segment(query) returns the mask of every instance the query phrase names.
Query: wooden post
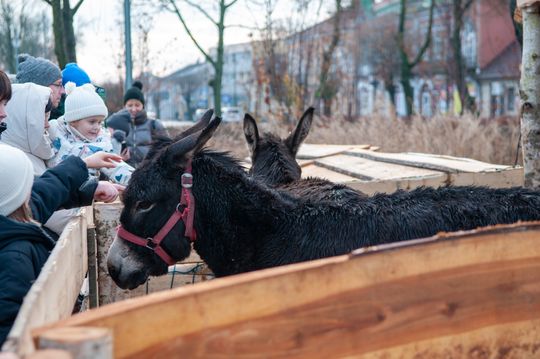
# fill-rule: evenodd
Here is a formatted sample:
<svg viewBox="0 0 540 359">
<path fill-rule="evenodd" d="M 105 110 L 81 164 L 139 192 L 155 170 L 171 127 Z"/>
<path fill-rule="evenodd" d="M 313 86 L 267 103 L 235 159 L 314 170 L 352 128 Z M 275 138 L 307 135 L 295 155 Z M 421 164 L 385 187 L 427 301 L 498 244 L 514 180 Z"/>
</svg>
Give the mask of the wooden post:
<svg viewBox="0 0 540 359">
<path fill-rule="evenodd" d="M 25 359 L 73 359 L 73 357 L 68 351 L 57 349 L 46 349 L 44 350 L 40 350 L 33 353 L 25 357 Z M 17 359 L 18 357 L 14 358 Z M 4 358 L 7 359 L 9 358 Z"/>
<path fill-rule="evenodd" d="M 38 347 L 41 349 L 61 349 L 67 351 L 72 355 L 74 359 L 93 359 L 97 358 L 104 359 L 113 359 L 112 331 L 106 328 L 86 327 L 81 327 L 67 328 L 63 327 L 49 330 L 41 334 L 38 339 Z"/>
<path fill-rule="evenodd" d="M 540 187 L 540 76 L 538 75 L 540 72 L 540 0 L 518 0 L 518 5 L 522 12 L 523 26 L 523 42 L 522 65 L 521 81 L 520 85 L 521 89 L 520 94 L 522 102 L 521 109 L 522 114 L 521 119 L 522 143 L 524 167 L 524 185 L 527 187 Z"/>
<path fill-rule="evenodd" d="M 88 259 L 88 271 L 89 293 L 89 308 L 96 308 L 98 305 L 98 292 L 97 277 L 98 279 L 97 270 L 97 253 L 96 232 L 95 227 L 92 222 L 92 226 L 89 225 L 87 232 Z"/>
</svg>

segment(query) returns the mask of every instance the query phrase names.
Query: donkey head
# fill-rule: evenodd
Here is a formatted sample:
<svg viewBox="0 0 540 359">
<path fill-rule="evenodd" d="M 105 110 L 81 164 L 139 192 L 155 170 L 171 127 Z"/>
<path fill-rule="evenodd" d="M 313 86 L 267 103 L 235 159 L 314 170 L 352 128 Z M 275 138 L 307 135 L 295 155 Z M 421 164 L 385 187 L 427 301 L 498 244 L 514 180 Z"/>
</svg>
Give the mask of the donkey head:
<svg viewBox="0 0 540 359">
<path fill-rule="evenodd" d="M 213 112 L 210 110 L 192 127 L 183 133 L 173 141 L 156 145 L 141 165 L 132 175 L 130 182 L 123 195 L 124 208 L 120 216 L 121 228 L 109 250 L 107 264 L 110 275 L 119 287 L 132 289 L 145 282 L 149 275 L 161 275 L 167 272 L 167 263 L 158 255 L 153 239 L 173 216 L 177 211 L 182 212 L 183 207 L 180 203 L 182 192 L 182 175 L 190 164 L 193 157 L 211 137 L 220 122 L 219 118 L 211 119 Z M 179 261 L 189 256 L 191 248 L 190 240 L 184 236 L 186 225 L 183 220 L 178 220 L 164 235 L 159 247 L 174 261 Z M 126 240 L 126 234 L 148 241 L 147 246 L 135 244 Z"/>
<path fill-rule="evenodd" d="M 302 116 L 293 132 L 284 140 L 270 133 L 266 133 L 260 136 L 256 123 L 252 116 L 246 114 L 244 120 L 244 134 L 250 151 L 252 163 L 250 173 L 261 180 L 270 185 L 277 185 L 289 183 L 300 179 L 301 175 L 301 169 L 295 159 L 296 155 L 301 144 L 308 135 L 312 123 L 314 108 L 309 107 Z"/>
</svg>

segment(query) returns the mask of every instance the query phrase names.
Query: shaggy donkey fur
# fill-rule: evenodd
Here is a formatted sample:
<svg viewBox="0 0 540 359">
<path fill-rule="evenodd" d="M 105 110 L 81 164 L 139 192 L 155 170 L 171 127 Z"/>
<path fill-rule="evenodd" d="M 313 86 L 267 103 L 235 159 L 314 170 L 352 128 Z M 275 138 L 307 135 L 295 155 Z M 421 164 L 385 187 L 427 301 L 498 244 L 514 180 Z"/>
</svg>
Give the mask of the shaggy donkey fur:
<svg viewBox="0 0 540 359">
<path fill-rule="evenodd" d="M 254 177 L 269 185 L 274 186 L 290 183 L 301 179 L 301 169 L 295 159 L 298 149 L 309 133 L 313 118 L 314 108 L 310 107 L 304 112 L 295 129 L 287 138 L 283 140 L 277 136 L 271 133 L 264 133 L 260 135 L 255 119 L 247 113 L 245 114 L 243 126 L 245 138 L 251 155 L 252 165 L 249 173 Z"/>
<path fill-rule="evenodd" d="M 299 148 L 309 133 L 312 123 L 315 108 L 310 107 L 304 112 L 295 129 L 287 138 L 283 139 L 271 133 L 264 133 L 260 135 L 255 119 L 250 115 L 246 113 L 243 126 L 245 138 L 251 155 L 252 165 L 249 172 L 252 177 L 267 184 L 287 191 L 298 196 L 308 196 L 313 198 L 333 200 L 337 203 L 343 203 L 364 195 L 346 186 L 334 183 L 324 179 L 313 177 L 301 179 L 301 169 L 295 159 Z"/>
<path fill-rule="evenodd" d="M 121 215 L 121 223 L 125 229 L 143 238 L 154 236 L 175 209 L 180 197 L 180 177 L 188 161 L 192 158 L 193 192 L 196 201 L 195 224 L 197 237 L 193 247 L 218 277 L 292 263 L 347 253 L 361 247 L 434 235 L 440 231 L 464 230 L 493 224 L 540 219 L 540 193 L 525 188 L 498 189 L 459 187 L 434 189 L 422 188 L 407 192 L 401 191 L 391 194 L 380 194 L 370 197 L 356 197 L 349 200 L 337 201 L 319 198 L 316 194 L 299 196 L 284 190 L 269 187 L 247 175 L 237 161 L 226 154 L 201 149 L 213 133 L 221 119 L 216 118 L 201 132 L 192 134 L 176 142 L 162 145 L 162 149 L 135 171 L 124 194 L 124 209 Z M 121 288 L 133 288 L 143 283 L 149 275 L 166 274 L 167 265 L 150 250 L 125 241 L 117 237 L 110 250 L 108 258 L 109 273 Z M 185 228 L 182 221 L 164 238 L 163 247 L 174 259 L 181 260 L 190 255 L 190 241 L 183 236 Z"/>
</svg>

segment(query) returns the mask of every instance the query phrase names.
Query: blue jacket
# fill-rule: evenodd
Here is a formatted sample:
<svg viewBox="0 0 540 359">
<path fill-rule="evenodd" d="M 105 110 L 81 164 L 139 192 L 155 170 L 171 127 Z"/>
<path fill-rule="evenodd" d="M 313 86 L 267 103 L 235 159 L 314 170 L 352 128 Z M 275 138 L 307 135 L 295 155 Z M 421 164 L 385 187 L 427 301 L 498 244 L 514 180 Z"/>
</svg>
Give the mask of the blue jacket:
<svg viewBox="0 0 540 359">
<path fill-rule="evenodd" d="M 0 348 L 6 339 L 24 299 L 31 286 L 38 276 L 42 268 L 55 244 L 55 240 L 44 231 L 40 226 L 30 223 L 20 223 L 0 214 Z M 94 193 L 97 186 L 97 181 L 88 179 L 88 171 L 84 162 L 79 157 L 71 156 L 57 166 L 48 170 L 40 177 L 35 180 L 32 189 L 30 204 L 34 219 L 41 223 L 45 223 L 54 211 L 63 208 L 70 208 L 88 205 L 92 203 Z"/>
</svg>

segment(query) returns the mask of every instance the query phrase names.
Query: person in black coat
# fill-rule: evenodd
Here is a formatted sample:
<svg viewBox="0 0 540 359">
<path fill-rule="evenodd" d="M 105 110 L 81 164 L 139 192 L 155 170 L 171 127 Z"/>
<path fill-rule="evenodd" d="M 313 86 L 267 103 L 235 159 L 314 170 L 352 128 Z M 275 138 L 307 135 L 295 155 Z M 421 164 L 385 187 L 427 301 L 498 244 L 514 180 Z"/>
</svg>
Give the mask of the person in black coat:
<svg viewBox="0 0 540 359">
<path fill-rule="evenodd" d="M 113 161 L 120 160 L 117 155 L 100 152 L 83 160 L 73 155 L 57 166 L 48 170 L 34 181 L 32 164 L 22 151 L 7 145 L 0 145 L 0 209 L 0 348 L 4 342 L 14 322 L 25 296 L 35 281 L 55 244 L 55 240 L 41 227 L 56 210 L 90 205 L 94 199 L 109 202 L 117 198 L 119 186 L 106 182 L 99 182 L 94 179 L 89 180 L 88 168 L 115 167 Z"/>
<path fill-rule="evenodd" d="M 146 111 L 144 110 L 145 104 L 145 99 L 142 90 L 142 82 L 135 81 L 132 87 L 127 90 L 124 96 L 124 109 L 110 116 L 106 121 L 106 125 L 111 131 L 113 138 L 117 141 L 125 144 L 125 148 L 123 148 L 121 154 L 125 162 L 136 168 L 142 161 L 148 152 L 153 141 L 161 137 L 169 137 L 168 132 L 160 120 L 148 118 Z"/>
</svg>

